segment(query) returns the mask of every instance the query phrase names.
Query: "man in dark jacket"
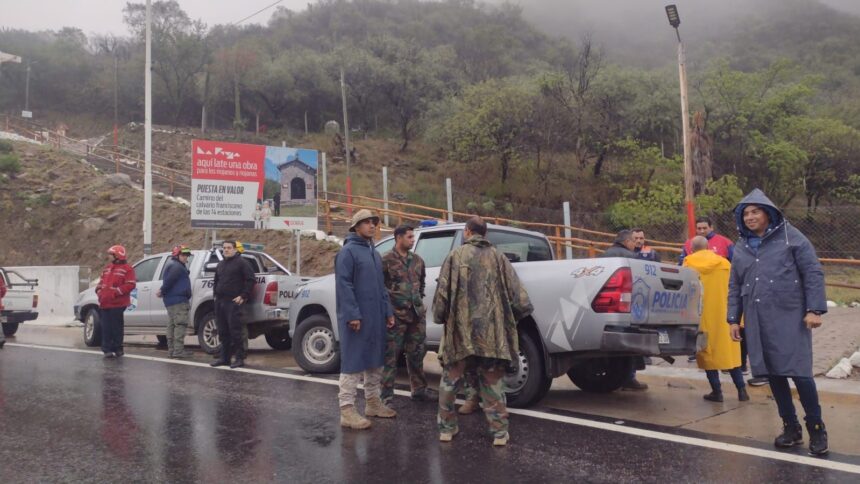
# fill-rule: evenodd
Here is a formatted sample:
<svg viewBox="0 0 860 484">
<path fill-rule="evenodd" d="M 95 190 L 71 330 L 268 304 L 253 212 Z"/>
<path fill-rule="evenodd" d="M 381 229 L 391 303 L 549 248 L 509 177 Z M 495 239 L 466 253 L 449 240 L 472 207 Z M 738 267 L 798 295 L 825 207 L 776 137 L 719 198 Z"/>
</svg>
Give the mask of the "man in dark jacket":
<svg viewBox="0 0 860 484">
<path fill-rule="evenodd" d="M 188 247 L 182 245 L 174 247 L 164 272 L 162 286 L 155 295 L 162 298 L 168 313 L 168 321 L 166 329 L 166 335 L 168 346 L 168 357 L 180 359 L 190 358 L 194 354 L 184 350 L 184 342 L 189 321 L 190 299 L 192 294 L 189 273 L 187 266 L 191 251 Z"/>
<path fill-rule="evenodd" d="M 237 241 L 223 241 L 222 248 L 224 259 L 217 264 L 214 279 L 214 287 L 216 324 L 221 343 L 220 357 L 210 364 L 214 367 L 228 365 L 232 368 L 244 367 L 245 353 L 241 315 L 242 305 L 251 298 L 255 282 L 255 276 L 251 265 L 237 253 Z M 231 365 L 231 358 L 235 352 L 235 360 Z"/>
<path fill-rule="evenodd" d="M 2 300 L 4 296 L 5 297 L 7 290 L 4 278 L 4 274 L 0 273 L 0 310 L 4 309 L 3 308 Z M 0 332 L 0 349 L 2 349 L 5 343 L 5 336 L 1 330 Z"/>
<path fill-rule="evenodd" d="M 122 245 L 114 245 L 108 249 L 109 263 L 104 270 L 95 291 L 98 296 L 99 306 L 99 318 L 102 336 L 102 348 L 105 358 L 121 357 L 124 353 L 123 347 L 124 327 L 124 312 L 131 303 L 131 292 L 136 288 L 136 278 L 134 270 L 127 262 L 127 251 Z"/>
<path fill-rule="evenodd" d="M 635 247 L 635 242 L 632 230 L 623 229 L 618 232 L 612 246 L 605 251 L 600 257 L 606 258 L 611 257 L 620 257 L 634 259 L 638 258 L 634 251 Z M 637 357 L 628 379 L 622 386 L 623 390 L 643 391 L 649 388 L 647 384 L 640 382 L 636 379 L 636 371 L 637 367 L 644 367 L 644 358 Z"/>
<path fill-rule="evenodd" d="M 637 257 L 634 251 L 635 247 L 635 243 L 632 231 L 627 229 L 623 229 L 617 233 L 617 235 L 612 246 L 607 249 L 600 257 L 620 257 L 636 259 Z"/>
<path fill-rule="evenodd" d="M 661 262 L 661 257 L 659 253 L 646 244 L 646 237 L 643 229 L 637 228 L 631 229 L 634 241 L 634 252 L 639 259 L 647 260 L 655 262 Z"/>
<path fill-rule="evenodd" d="M 370 211 L 363 208 L 355 213 L 342 250 L 336 255 L 335 264 L 337 321 L 341 354 L 341 370 L 338 395 L 341 426 L 356 429 L 370 428 L 371 422 L 355 410 L 355 401 L 359 380 L 364 376 L 365 415 L 386 418 L 396 417 L 396 412 L 381 401 L 381 384 L 385 353 L 387 328 L 393 328 L 395 323 L 393 312 L 384 282 L 382 259 L 371 243 L 380 219 Z"/>
<path fill-rule="evenodd" d="M 813 456 L 828 453 L 827 437 L 812 371 L 812 329 L 822 325 L 821 315 L 827 311 L 823 271 L 812 244 L 800 231 L 788 224 L 781 211 L 759 189 L 755 189 L 738 204 L 734 212 L 740 237 L 735 246 L 731 270 L 727 319 L 733 339 L 740 341 L 740 321 L 743 316 L 751 369 L 754 377 L 767 376 L 784 428 L 774 442 L 777 447 L 789 447 L 803 443 L 802 428 L 797 418 L 788 378 L 793 380 L 805 413 L 806 426 L 810 436 L 809 451 Z"/>
</svg>

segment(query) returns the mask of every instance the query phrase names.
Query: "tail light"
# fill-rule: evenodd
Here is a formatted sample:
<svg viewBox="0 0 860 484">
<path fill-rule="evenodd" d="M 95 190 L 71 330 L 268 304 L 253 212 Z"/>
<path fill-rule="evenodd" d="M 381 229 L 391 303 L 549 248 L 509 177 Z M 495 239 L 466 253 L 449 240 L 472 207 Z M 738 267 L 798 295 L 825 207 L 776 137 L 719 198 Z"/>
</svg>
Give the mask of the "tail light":
<svg viewBox="0 0 860 484">
<path fill-rule="evenodd" d="M 264 298 L 264 304 L 271 306 L 277 306 L 278 302 L 278 283 L 275 281 L 269 283 L 266 287 Z"/>
<path fill-rule="evenodd" d="M 37 308 L 38 304 L 38 295 L 34 294 L 33 296 L 32 303 L 32 308 Z"/>
<path fill-rule="evenodd" d="M 630 313 L 632 294 L 632 274 L 630 268 L 626 267 L 615 271 L 601 289 L 592 302 L 592 309 L 597 313 Z"/>
</svg>

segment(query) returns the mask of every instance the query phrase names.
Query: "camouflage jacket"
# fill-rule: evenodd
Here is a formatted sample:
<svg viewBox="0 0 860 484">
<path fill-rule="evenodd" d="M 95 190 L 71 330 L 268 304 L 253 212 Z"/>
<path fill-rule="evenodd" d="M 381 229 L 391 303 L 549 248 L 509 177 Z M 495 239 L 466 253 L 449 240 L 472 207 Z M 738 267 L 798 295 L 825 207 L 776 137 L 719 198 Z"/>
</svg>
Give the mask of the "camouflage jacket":
<svg viewBox="0 0 860 484">
<path fill-rule="evenodd" d="M 517 329 L 518 321 L 532 313 L 533 308 L 528 295 L 507 257 L 482 236 L 473 236 L 462 246 L 455 249 L 448 255 L 441 268 L 433 304 L 434 321 L 445 325 L 439 356 L 443 364 L 450 364 L 472 356 L 510 360 L 519 351 Z"/>
<path fill-rule="evenodd" d="M 413 321 L 412 309 L 423 321 L 425 311 L 423 303 L 425 288 L 425 263 L 419 255 L 409 252 L 405 258 L 396 252 L 393 248 L 383 256 L 382 260 L 385 285 L 389 293 L 389 297 L 396 317 L 401 320 Z"/>
</svg>

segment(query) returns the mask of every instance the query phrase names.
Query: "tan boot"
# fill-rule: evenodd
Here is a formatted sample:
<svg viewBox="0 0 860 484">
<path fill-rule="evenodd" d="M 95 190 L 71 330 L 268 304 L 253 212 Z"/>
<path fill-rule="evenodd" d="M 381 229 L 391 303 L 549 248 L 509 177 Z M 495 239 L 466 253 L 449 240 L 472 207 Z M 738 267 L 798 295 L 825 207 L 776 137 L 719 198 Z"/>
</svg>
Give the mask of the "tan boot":
<svg viewBox="0 0 860 484">
<path fill-rule="evenodd" d="M 458 413 L 463 415 L 467 415 L 473 413 L 480 408 L 478 400 L 474 400 L 470 399 L 465 401 L 465 403 L 458 408 Z"/>
<path fill-rule="evenodd" d="M 504 436 L 500 437 L 495 437 L 493 442 L 493 446 L 506 446 L 510 439 L 510 437 L 509 433 L 505 433 Z"/>
<path fill-rule="evenodd" d="M 387 406 L 378 398 L 373 398 L 366 401 L 365 414 L 368 417 L 393 418 L 397 415 L 396 411 Z"/>
<path fill-rule="evenodd" d="M 340 423 L 342 427 L 345 427 L 355 429 L 368 429 L 371 425 L 371 421 L 363 417 L 357 412 L 354 406 L 350 405 L 346 406 L 340 408 L 341 414 Z"/>
<path fill-rule="evenodd" d="M 440 442 L 450 442 L 457 433 L 458 433 L 459 429 L 458 428 L 453 431 L 454 432 L 447 433 L 449 432 L 444 432 L 440 433 L 440 437 L 439 438 Z"/>
</svg>

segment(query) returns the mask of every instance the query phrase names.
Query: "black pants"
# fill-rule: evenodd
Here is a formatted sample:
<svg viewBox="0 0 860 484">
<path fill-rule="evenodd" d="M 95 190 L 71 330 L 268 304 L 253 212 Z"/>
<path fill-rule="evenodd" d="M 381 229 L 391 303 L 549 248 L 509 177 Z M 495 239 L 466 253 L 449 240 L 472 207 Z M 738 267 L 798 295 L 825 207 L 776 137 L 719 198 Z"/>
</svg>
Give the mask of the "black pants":
<svg viewBox="0 0 860 484">
<path fill-rule="evenodd" d="M 125 306 L 118 308 L 100 308 L 99 312 L 101 331 L 101 347 L 103 352 L 106 353 L 122 351 L 123 347 L 124 331 L 124 316 Z"/>
<path fill-rule="evenodd" d="M 243 338 L 241 314 L 241 306 L 228 299 L 215 299 L 215 309 L 216 325 L 220 339 L 221 345 L 221 359 L 228 362 L 235 353 L 237 359 L 245 359 L 245 350 Z"/>
<path fill-rule="evenodd" d="M 822 423 L 822 413 L 818 397 L 817 388 L 814 379 L 810 377 L 790 377 L 794 381 L 800 400 L 805 412 L 805 421 L 810 424 Z M 778 406 L 779 415 L 784 422 L 794 424 L 798 423 L 796 412 L 793 402 L 791 390 L 786 376 L 769 376 L 770 387 L 774 398 Z"/>
<path fill-rule="evenodd" d="M 747 348 L 745 334 L 745 328 L 741 326 L 740 330 L 741 342 L 740 341 L 741 355 L 741 367 L 740 367 L 742 371 L 747 369 Z"/>
</svg>

